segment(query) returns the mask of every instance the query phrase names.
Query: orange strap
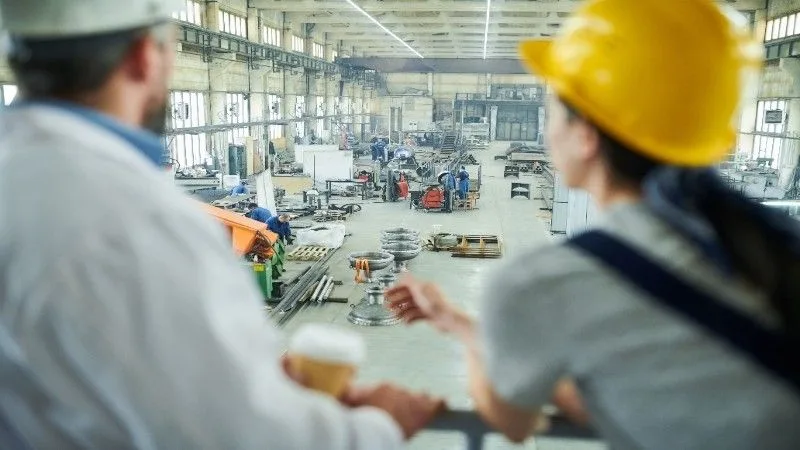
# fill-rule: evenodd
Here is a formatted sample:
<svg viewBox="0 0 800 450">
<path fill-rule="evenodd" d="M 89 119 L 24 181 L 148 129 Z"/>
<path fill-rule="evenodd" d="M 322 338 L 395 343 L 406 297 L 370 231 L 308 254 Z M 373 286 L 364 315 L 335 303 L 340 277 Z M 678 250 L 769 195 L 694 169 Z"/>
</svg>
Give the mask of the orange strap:
<svg viewBox="0 0 800 450">
<path fill-rule="evenodd" d="M 355 272 L 354 281 L 357 283 L 362 283 L 369 279 L 370 275 L 369 260 L 365 259 L 357 259 L 355 263 Z M 362 277 L 362 270 L 364 275 Z"/>
</svg>

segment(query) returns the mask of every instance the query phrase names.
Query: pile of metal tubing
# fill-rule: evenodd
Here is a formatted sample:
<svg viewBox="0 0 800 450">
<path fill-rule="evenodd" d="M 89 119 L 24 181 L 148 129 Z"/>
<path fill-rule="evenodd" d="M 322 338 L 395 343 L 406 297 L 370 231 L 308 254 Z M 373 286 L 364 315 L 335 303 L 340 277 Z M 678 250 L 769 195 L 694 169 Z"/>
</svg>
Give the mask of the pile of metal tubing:
<svg viewBox="0 0 800 450">
<path fill-rule="evenodd" d="M 282 326 L 292 318 L 297 312 L 311 304 L 322 304 L 330 295 L 333 289 L 334 281 L 332 277 L 328 275 L 329 267 L 328 262 L 334 252 L 328 252 L 324 257 L 317 261 L 300 275 L 297 280 L 284 295 L 282 301 L 271 310 L 270 316 L 277 322 L 278 326 Z"/>
</svg>

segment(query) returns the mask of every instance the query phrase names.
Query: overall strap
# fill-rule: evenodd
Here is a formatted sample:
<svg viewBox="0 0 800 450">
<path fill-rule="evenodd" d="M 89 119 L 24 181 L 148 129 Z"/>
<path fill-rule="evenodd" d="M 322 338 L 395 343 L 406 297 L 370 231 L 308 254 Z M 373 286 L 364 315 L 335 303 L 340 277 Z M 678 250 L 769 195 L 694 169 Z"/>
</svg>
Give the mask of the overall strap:
<svg viewBox="0 0 800 450">
<path fill-rule="evenodd" d="M 606 233 L 599 231 L 590 231 L 566 241 L 568 245 L 601 262 L 633 285 L 646 292 L 659 304 L 699 325 L 765 369 L 786 382 L 800 395 L 800 359 L 797 355 L 800 350 L 800 342 L 779 331 L 769 330 L 744 314 L 684 281 L 624 242 Z"/>
</svg>

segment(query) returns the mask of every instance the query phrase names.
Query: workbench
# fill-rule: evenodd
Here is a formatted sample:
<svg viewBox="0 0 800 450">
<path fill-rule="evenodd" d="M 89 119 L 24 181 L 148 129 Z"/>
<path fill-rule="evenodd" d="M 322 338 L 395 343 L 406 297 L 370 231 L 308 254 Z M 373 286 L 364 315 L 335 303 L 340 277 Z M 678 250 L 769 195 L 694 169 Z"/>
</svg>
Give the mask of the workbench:
<svg viewBox="0 0 800 450">
<path fill-rule="evenodd" d="M 368 193 L 367 186 L 368 182 L 364 180 L 325 180 L 326 185 L 325 194 L 327 203 L 330 203 L 330 199 L 333 185 L 336 184 L 344 184 L 349 185 L 353 184 L 360 185 L 361 189 L 361 200 L 368 200 Z"/>
</svg>

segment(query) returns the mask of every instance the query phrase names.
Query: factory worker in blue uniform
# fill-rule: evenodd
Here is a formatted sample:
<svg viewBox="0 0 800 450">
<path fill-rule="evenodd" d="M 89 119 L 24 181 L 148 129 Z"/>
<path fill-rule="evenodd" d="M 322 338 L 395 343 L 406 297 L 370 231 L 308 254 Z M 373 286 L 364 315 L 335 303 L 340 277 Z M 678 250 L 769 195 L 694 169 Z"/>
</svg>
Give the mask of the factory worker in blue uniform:
<svg viewBox="0 0 800 450">
<path fill-rule="evenodd" d="M 245 181 L 241 181 L 241 183 L 237 186 L 232 189 L 231 194 L 232 195 L 246 195 L 250 192 L 247 186 Z"/>
<path fill-rule="evenodd" d="M 260 207 L 255 203 L 250 203 L 248 206 L 248 212 L 244 215 L 249 218 L 266 224 L 272 216 L 272 213 L 266 208 Z"/>
<path fill-rule="evenodd" d="M 290 244 L 293 242 L 291 235 L 290 223 L 290 216 L 287 214 L 282 214 L 270 217 L 266 223 L 269 230 L 279 235 L 280 237 L 285 243 Z"/>
<path fill-rule="evenodd" d="M 469 174 L 464 166 L 462 166 L 458 173 L 456 177 L 458 180 L 458 194 L 460 199 L 466 199 L 469 189 L 470 182 L 469 181 Z"/>
<path fill-rule="evenodd" d="M 453 171 L 442 171 L 437 177 L 437 179 L 442 186 L 443 190 L 444 198 L 443 210 L 446 212 L 452 212 L 453 201 L 457 187 L 457 181 Z"/>
<path fill-rule="evenodd" d="M 395 450 L 430 421 L 440 403 L 390 384 L 349 391 L 347 403 L 306 389 L 282 363 L 282 334 L 264 318 L 262 295 L 232 248 L 226 229 L 166 178 L 164 133 L 177 34 L 171 16 L 187 6 L 183 0 L 0 0 L 1 33 L 10 37 L 5 56 L 20 91 L 14 104 L 0 111 L 0 211 L 13 212 L 0 214 L 0 391 L 0 447 L 11 449 L 156 449 Z M 29 168 L 36 167 L 41 175 L 32 186 L 29 182 Z M 48 226 L 52 216 L 59 217 L 59 227 Z M 19 185 L 30 185 L 21 196 Z"/>
<path fill-rule="evenodd" d="M 371 144 L 372 157 L 372 161 L 383 161 L 386 147 L 386 142 L 381 138 L 377 138 L 375 142 Z"/>
</svg>

